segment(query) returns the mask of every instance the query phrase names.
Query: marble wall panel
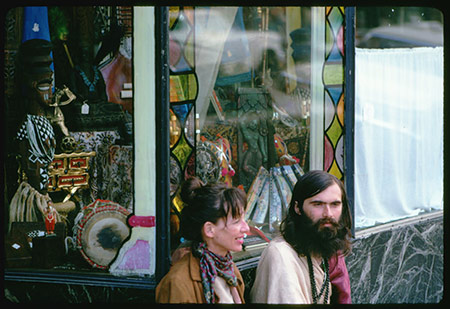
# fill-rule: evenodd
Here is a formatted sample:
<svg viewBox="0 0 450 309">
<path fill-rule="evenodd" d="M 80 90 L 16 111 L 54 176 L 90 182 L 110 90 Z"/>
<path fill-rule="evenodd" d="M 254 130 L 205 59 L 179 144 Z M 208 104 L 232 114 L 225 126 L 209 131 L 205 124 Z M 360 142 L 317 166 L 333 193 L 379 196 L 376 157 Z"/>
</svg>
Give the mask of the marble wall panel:
<svg viewBox="0 0 450 309">
<path fill-rule="evenodd" d="M 443 297 L 443 254 L 444 250 L 443 235 L 443 216 L 434 219 L 398 226 L 361 238 L 356 238 L 354 244 L 352 252 L 346 259 L 352 290 L 352 302 L 369 304 L 404 303 L 436 303 L 441 301 Z"/>
</svg>

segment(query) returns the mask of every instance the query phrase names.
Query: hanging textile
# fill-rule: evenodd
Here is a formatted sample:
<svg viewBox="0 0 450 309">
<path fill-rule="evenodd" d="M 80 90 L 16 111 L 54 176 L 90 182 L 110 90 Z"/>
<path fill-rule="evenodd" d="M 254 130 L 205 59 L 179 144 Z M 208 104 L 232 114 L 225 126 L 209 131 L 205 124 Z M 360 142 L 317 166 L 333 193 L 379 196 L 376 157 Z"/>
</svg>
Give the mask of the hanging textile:
<svg viewBox="0 0 450 309">
<path fill-rule="evenodd" d="M 245 31 L 245 27 L 243 19 L 243 8 L 239 7 L 237 11 L 235 19 L 230 32 L 224 46 L 224 50 L 222 54 L 221 62 L 216 82 L 216 85 L 223 86 L 237 83 L 251 80 L 251 58 L 248 39 Z"/>
<path fill-rule="evenodd" d="M 51 42 L 48 18 L 48 11 L 47 7 L 43 6 L 32 7 L 24 7 L 23 16 L 22 42 L 22 43 L 29 40 L 34 39 L 42 39 Z M 53 61 L 50 66 L 51 69 L 54 73 L 54 66 Z M 51 85 L 54 93 L 54 88 L 55 82 Z M 53 54 L 51 52 L 50 56 L 53 58 Z"/>
<path fill-rule="evenodd" d="M 424 211 L 443 209 L 443 47 L 430 48 L 390 49 L 356 49 L 355 58 L 355 227 L 363 227 L 416 215 Z"/>
<path fill-rule="evenodd" d="M 216 80 L 224 48 L 225 43 L 236 16 L 237 7 L 199 7 L 195 9 L 195 32 L 196 36 L 195 49 L 195 53 L 196 71 L 198 80 L 199 88 L 196 104 L 196 109 L 199 114 L 199 130 L 203 127 L 210 101 L 210 97 Z"/>
<path fill-rule="evenodd" d="M 24 18 L 23 27 L 22 39 L 22 43 L 28 40 L 33 39 L 41 39 L 45 40 L 50 41 L 50 34 L 48 20 L 48 14 L 47 7 L 43 6 L 44 7 L 24 7 L 23 18 Z"/>
</svg>

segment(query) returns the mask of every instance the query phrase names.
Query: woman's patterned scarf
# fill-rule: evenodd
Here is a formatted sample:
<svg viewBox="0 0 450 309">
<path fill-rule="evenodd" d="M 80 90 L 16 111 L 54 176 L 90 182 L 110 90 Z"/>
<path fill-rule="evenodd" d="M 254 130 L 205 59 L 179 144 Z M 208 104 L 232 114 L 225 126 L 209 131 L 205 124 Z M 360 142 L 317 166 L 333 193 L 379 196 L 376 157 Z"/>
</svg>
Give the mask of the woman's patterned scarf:
<svg viewBox="0 0 450 309">
<path fill-rule="evenodd" d="M 224 257 L 217 255 L 206 248 L 206 244 L 201 242 L 196 250 L 200 257 L 200 268 L 202 280 L 202 284 L 205 298 L 207 303 L 215 303 L 216 301 L 215 293 L 213 285 L 215 281 L 217 275 L 221 276 L 226 281 L 229 286 L 233 287 L 237 287 L 237 279 L 234 273 L 234 268 L 232 258 L 230 253 L 228 252 L 226 256 Z"/>
</svg>

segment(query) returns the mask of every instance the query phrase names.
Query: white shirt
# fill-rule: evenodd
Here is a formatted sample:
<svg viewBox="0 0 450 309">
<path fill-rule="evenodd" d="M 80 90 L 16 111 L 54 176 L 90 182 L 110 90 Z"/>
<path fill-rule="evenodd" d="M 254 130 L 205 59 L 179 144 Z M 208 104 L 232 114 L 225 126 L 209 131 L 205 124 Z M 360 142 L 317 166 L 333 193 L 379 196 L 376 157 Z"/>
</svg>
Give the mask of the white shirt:
<svg viewBox="0 0 450 309">
<path fill-rule="evenodd" d="M 258 266 L 254 283 L 250 293 L 251 302 L 256 303 L 283 304 L 312 304 L 313 302 L 307 259 L 305 256 L 299 256 L 293 248 L 281 236 L 272 240 L 262 254 Z M 321 266 L 321 259 L 312 258 L 313 270 L 316 283 L 317 294 L 319 292 L 324 280 L 324 272 Z M 324 292 L 317 303 L 323 303 L 325 293 Z M 331 283 L 329 283 L 329 289 L 328 302 L 331 295 Z"/>
<path fill-rule="evenodd" d="M 232 296 L 230 287 L 222 277 L 218 276 L 215 278 L 214 287 L 215 292 L 219 297 L 219 303 L 234 303 L 234 301 Z"/>
</svg>

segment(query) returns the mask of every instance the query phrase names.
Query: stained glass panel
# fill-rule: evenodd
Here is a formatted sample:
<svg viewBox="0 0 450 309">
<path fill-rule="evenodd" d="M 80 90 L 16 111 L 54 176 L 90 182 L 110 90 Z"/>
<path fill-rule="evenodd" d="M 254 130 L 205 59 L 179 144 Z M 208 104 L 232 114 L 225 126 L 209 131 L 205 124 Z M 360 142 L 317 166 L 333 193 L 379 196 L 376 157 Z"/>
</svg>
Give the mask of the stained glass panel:
<svg viewBox="0 0 450 309">
<path fill-rule="evenodd" d="M 344 69 L 343 62 L 344 50 L 343 37 L 344 19 L 343 8 L 335 7 L 327 7 L 326 12 L 326 22 L 325 39 L 326 43 L 325 56 L 325 60 L 322 77 L 325 88 L 325 98 L 324 102 L 325 118 L 324 126 L 325 131 L 324 152 L 324 169 L 341 179 L 343 178 L 343 142 L 344 106 L 344 96 L 343 92 L 344 76 Z"/>
<path fill-rule="evenodd" d="M 169 11 L 169 35 L 170 103 L 171 118 L 170 145 L 171 148 L 170 165 L 171 188 L 170 193 L 172 201 L 171 214 L 171 234 L 175 243 L 178 241 L 175 236 L 179 228 L 179 217 L 183 204 L 179 196 L 180 187 L 186 177 L 194 174 L 195 164 L 195 145 L 196 141 L 195 124 L 195 103 L 198 93 L 198 84 L 196 73 L 194 52 L 195 48 L 194 21 L 194 9 L 187 7 L 171 7 Z"/>
</svg>

